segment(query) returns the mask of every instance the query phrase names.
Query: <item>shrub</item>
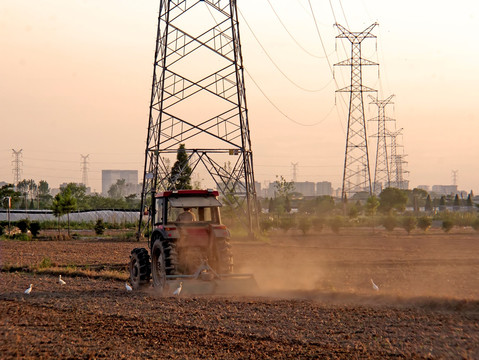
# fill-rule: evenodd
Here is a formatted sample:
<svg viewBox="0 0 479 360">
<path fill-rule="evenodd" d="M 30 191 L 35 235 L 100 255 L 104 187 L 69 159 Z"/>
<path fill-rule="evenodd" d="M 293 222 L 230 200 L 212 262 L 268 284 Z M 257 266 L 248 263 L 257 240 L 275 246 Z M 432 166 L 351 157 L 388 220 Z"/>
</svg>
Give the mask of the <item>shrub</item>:
<svg viewBox="0 0 479 360">
<path fill-rule="evenodd" d="M 4 227 L 0 225 L 0 235 L 1 237 L 4 233 Z"/>
<path fill-rule="evenodd" d="M 335 234 L 339 234 L 340 230 L 344 223 L 343 218 L 340 216 L 335 216 L 334 218 L 330 220 L 330 225 L 331 229 Z"/>
<path fill-rule="evenodd" d="M 40 223 L 38 222 L 32 222 L 30 225 L 30 230 L 33 237 L 37 237 L 40 232 L 41 228 Z"/>
<path fill-rule="evenodd" d="M 30 220 L 28 219 L 22 219 L 17 222 L 17 226 L 20 230 L 22 234 L 23 232 L 25 235 L 28 231 L 30 227 Z"/>
<path fill-rule="evenodd" d="M 18 233 L 12 236 L 15 240 L 24 241 L 29 241 L 31 240 L 31 236 L 30 238 L 29 234 L 23 233 Z"/>
<path fill-rule="evenodd" d="M 442 223 L 442 228 L 446 233 L 450 231 L 454 226 L 454 222 L 450 219 L 444 219 Z"/>
<path fill-rule="evenodd" d="M 96 235 L 102 235 L 104 233 L 105 229 L 105 225 L 102 219 L 98 219 L 95 224 L 94 228 Z"/>
<path fill-rule="evenodd" d="M 395 217 L 391 215 L 389 215 L 383 219 L 382 224 L 385 228 L 388 231 L 392 232 L 397 225 L 397 221 Z"/>
<path fill-rule="evenodd" d="M 427 216 L 423 216 L 418 219 L 418 227 L 424 231 L 427 231 L 432 225 L 432 220 L 431 218 Z"/>
<path fill-rule="evenodd" d="M 284 216 L 286 217 L 282 217 L 279 221 L 279 227 L 286 232 L 295 226 L 295 220 L 293 217 L 289 216 Z"/>
<path fill-rule="evenodd" d="M 473 221 L 472 225 L 471 225 L 474 230 L 479 231 L 479 218 L 478 218 L 474 221 Z"/>
<path fill-rule="evenodd" d="M 319 217 L 317 217 L 312 220 L 312 226 L 315 231 L 320 232 L 323 230 L 324 224 L 324 219 Z"/>
<path fill-rule="evenodd" d="M 406 230 L 409 235 L 410 233 L 410 232 L 416 228 L 417 222 L 416 218 L 413 216 L 406 216 L 408 217 L 404 217 L 402 221 L 402 227 Z"/>
<path fill-rule="evenodd" d="M 43 269 L 50 268 L 52 266 L 52 262 L 50 258 L 48 257 L 43 257 L 42 260 L 38 266 L 38 268 Z"/>
<path fill-rule="evenodd" d="M 310 230 L 312 226 L 312 223 L 310 218 L 308 217 L 301 217 L 299 220 L 298 227 L 302 232 L 304 235 L 308 233 Z"/>
<path fill-rule="evenodd" d="M 270 231 L 274 224 L 274 220 L 268 217 L 265 217 L 261 218 L 259 223 L 260 229 L 263 232 L 265 232 Z"/>
</svg>

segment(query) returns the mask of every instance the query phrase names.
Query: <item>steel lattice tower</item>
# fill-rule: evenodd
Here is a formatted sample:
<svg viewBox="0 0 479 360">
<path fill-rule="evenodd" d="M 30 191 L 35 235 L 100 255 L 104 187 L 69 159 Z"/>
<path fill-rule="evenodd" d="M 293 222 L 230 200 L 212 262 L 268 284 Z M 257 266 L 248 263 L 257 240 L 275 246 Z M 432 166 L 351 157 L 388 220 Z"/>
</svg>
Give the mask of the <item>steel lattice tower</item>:
<svg viewBox="0 0 479 360">
<path fill-rule="evenodd" d="M 378 194 L 381 192 L 383 187 L 390 187 L 391 178 L 389 168 L 389 161 L 387 147 L 386 125 L 386 121 L 393 121 L 395 120 L 386 116 L 385 107 L 390 104 L 393 104 L 392 99 L 395 95 L 392 95 L 382 101 L 370 95 L 371 104 L 377 105 L 378 109 L 378 116 L 369 120 L 370 121 L 377 121 L 378 125 L 377 134 L 373 135 L 373 136 L 377 137 L 376 155 L 373 188 L 373 193 Z"/>
<path fill-rule="evenodd" d="M 84 155 L 81 154 L 82 162 L 81 161 L 82 179 L 82 184 L 86 187 L 88 187 L 88 162 L 89 154 L 85 155 Z"/>
<path fill-rule="evenodd" d="M 362 85 L 362 66 L 369 65 L 379 65 L 367 59 L 362 58 L 361 49 L 361 44 L 364 39 L 377 37 L 370 33 L 377 24 L 376 22 L 361 32 L 352 32 L 345 28 L 339 24 L 335 24 L 341 33 L 335 38 L 349 40 L 351 44 L 351 58 L 339 62 L 334 66 L 349 66 L 351 69 L 351 78 L 350 85 L 336 91 L 350 93 L 347 134 L 342 189 L 342 199 L 349 198 L 355 193 L 365 191 L 371 194 L 371 182 L 367 140 L 366 125 L 364 111 L 363 92 L 376 92 L 376 90 Z"/>
<path fill-rule="evenodd" d="M 244 209 L 250 232 L 257 226 L 257 211 L 253 164 L 244 81 L 243 67 L 236 1 L 214 0 L 207 1 L 195 0 L 161 0 L 160 4 L 152 87 L 141 204 L 143 210 L 148 202 L 148 198 L 154 191 L 173 189 L 175 181 L 171 176 L 168 162 L 175 158 L 179 144 L 184 144 L 190 168 L 194 171 L 202 167 L 210 174 L 220 192 L 232 200 L 238 208 Z M 140 229 L 142 223 L 140 215 Z"/>
<path fill-rule="evenodd" d="M 397 148 L 403 146 L 397 144 L 397 137 L 402 135 L 402 128 L 396 131 L 392 131 L 386 130 L 387 134 L 390 139 L 390 154 L 391 152 L 390 161 L 391 186 L 396 187 L 400 189 L 408 189 L 407 183 L 404 178 L 404 175 L 407 171 L 404 170 L 403 165 L 408 163 L 404 160 L 405 154 L 398 154 Z"/>
<path fill-rule="evenodd" d="M 21 160 L 23 148 L 17 151 L 13 149 L 12 149 L 14 160 L 12 161 L 13 169 L 12 171 L 14 176 L 14 186 L 16 187 L 19 182 L 20 182 L 21 178 L 22 170 L 21 166 L 23 162 Z"/>
</svg>

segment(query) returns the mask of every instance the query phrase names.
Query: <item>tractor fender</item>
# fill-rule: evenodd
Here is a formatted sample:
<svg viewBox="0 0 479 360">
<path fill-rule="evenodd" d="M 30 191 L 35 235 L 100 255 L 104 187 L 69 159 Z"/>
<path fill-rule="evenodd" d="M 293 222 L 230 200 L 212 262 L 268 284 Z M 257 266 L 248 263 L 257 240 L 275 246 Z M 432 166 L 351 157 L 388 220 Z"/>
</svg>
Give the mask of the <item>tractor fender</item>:
<svg viewBox="0 0 479 360">
<path fill-rule="evenodd" d="M 214 238 L 230 238 L 230 233 L 228 229 L 223 225 L 219 225 L 221 226 L 216 226 L 212 227 L 212 232 L 214 236 Z"/>
<path fill-rule="evenodd" d="M 161 238 L 166 240 L 171 239 L 176 239 L 180 238 L 180 232 L 179 232 L 177 227 L 173 226 L 161 226 L 153 230 L 153 232 L 151 238 L 152 240 L 157 238 Z M 153 246 L 153 243 L 150 245 Z"/>
</svg>

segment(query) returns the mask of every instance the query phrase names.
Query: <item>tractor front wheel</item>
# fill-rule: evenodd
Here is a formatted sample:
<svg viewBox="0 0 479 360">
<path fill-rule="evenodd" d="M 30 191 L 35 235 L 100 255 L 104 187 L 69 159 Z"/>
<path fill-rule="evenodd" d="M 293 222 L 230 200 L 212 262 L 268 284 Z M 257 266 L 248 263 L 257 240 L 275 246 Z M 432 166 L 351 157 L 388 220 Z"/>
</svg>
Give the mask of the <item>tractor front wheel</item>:
<svg viewBox="0 0 479 360">
<path fill-rule="evenodd" d="M 131 251 L 129 266 L 130 276 L 130 281 L 134 289 L 138 289 L 149 284 L 150 278 L 151 269 L 150 264 L 150 258 L 147 250 L 143 248 L 136 248 Z"/>
</svg>

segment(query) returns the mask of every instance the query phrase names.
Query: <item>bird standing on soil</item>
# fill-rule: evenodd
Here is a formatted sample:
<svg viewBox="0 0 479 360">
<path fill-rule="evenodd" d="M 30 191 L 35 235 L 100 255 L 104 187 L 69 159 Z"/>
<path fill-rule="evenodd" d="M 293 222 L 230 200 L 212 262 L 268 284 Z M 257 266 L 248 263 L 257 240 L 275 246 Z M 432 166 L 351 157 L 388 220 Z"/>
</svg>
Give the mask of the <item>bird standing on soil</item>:
<svg viewBox="0 0 479 360">
<path fill-rule="evenodd" d="M 32 290 L 33 284 L 30 284 L 29 288 L 24 291 L 24 293 L 29 295 L 30 294 Z"/>
<path fill-rule="evenodd" d="M 370 279 L 370 281 L 372 285 L 372 287 L 374 291 L 378 291 L 379 289 L 379 287 L 374 283 L 373 279 Z"/>
<path fill-rule="evenodd" d="M 182 284 L 183 284 L 181 281 L 178 287 L 173 293 L 173 295 L 178 296 L 180 295 L 182 288 Z"/>
<path fill-rule="evenodd" d="M 61 275 L 59 275 L 59 280 L 58 280 L 61 285 L 66 285 L 66 283 L 61 277 Z"/>
<path fill-rule="evenodd" d="M 132 291 L 133 290 L 131 286 L 127 283 L 125 283 L 126 292 L 127 291 Z"/>
</svg>

